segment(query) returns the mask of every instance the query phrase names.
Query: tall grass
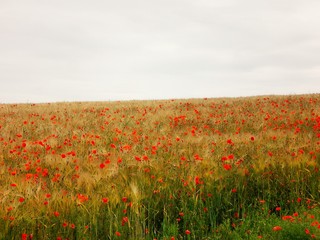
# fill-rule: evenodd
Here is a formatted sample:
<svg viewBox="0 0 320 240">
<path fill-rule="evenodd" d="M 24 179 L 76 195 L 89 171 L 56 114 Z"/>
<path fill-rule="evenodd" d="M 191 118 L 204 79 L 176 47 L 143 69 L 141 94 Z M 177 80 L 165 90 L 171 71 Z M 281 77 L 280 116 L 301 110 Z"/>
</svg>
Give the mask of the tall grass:
<svg viewBox="0 0 320 240">
<path fill-rule="evenodd" d="M 105 102 L 0 105 L 0 239 L 8 239 L 259 239 L 307 239 L 319 237 L 320 229 L 319 196 L 320 132 L 320 94 L 309 95 L 252 97 L 248 98 Z"/>
</svg>

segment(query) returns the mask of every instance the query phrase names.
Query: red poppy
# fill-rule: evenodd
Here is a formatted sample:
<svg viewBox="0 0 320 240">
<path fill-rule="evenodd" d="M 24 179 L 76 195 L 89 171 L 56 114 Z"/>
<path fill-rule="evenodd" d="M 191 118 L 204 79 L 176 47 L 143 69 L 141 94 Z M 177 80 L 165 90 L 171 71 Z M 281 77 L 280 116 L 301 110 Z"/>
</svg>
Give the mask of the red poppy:
<svg viewBox="0 0 320 240">
<path fill-rule="evenodd" d="M 28 236 L 28 234 L 24 233 L 21 235 L 21 239 L 23 240 L 27 240 Z"/>
<path fill-rule="evenodd" d="M 280 226 L 275 226 L 275 228 L 274 226 L 272 230 L 275 231 L 281 231 L 282 229 L 282 227 Z"/>
<path fill-rule="evenodd" d="M 228 139 L 227 142 L 228 144 L 233 145 L 232 139 Z"/>
<path fill-rule="evenodd" d="M 195 179 L 195 183 L 196 185 L 200 185 L 203 184 L 203 181 L 200 180 L 202 179 L 198 176 L 196 176 Z"/>
<path fill-rule="evenodd" d="M 128 217 L 123 217 L 122 219 L 122 223 L 121 223 L 123 227 L 129 220 Z"/>
<path fill-rule="evenodd" d="M 224 163 L 223 168 L 228 171 L 232 169 L 232 166 L 229 164 L 225 164 Z"/>
<path fill-rule="evenodd" d="M 82 203 L 88 201 L 89 197 L 85 195 L 81 194 L 77 194 L 77 196 L 78 200 Z"/>
</svg>

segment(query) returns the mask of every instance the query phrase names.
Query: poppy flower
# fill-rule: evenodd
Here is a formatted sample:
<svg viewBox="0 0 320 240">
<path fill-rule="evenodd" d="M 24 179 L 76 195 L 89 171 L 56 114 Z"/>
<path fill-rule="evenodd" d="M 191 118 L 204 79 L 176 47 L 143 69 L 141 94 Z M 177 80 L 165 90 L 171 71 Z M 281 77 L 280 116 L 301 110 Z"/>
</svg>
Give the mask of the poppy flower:
<svg viewBox="0 0 320 240">
<path fill-rule="evenodd" d="M 28 236 L 28 234 L 24 233 L 21 235 L 21 239 L 23 240 L 27 240 Z"/>
<path fill-rule="evenodd" d="M 128 217 L 124 217 L 123 216 L 121 225 L 123 226 L 129 221 Z"/>
<path fill-rule="evenodd" d="M 232 140 L 233 139 L 228 139 L 227 142 L 227 144 L 233 145 L 234 144 Z"/>
<path fill-rule="evenodd" d="M 200 185 L 203 184 L 203 181 L 200 180 L 202 179 L 198 176 L 196 176 L 195 179 L 195 183 L 196 185 Z"/>
<path fill-rule="evenodd" d="M 275 226 L 275 228 L 274 226 L 272 230 L 275 231 L 281 231 L 282 229 L 282 227 L 280 226 Z"/>
<path fill-rule="evenodd" d="M 228 171 L 232 169 L 232 166 L 229 164 L 225 164 L 224 163 L 223 168 Z"/>
</svg>

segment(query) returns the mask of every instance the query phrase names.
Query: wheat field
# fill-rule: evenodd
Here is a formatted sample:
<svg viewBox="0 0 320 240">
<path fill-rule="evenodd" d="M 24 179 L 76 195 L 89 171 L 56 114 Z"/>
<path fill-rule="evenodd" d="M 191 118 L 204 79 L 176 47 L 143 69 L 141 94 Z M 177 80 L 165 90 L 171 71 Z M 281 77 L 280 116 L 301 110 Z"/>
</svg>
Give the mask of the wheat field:
<svg viewBox="0 0 320 240">
<path fill-rule="evenodd" d="M 174 239 L 320 239 L 319 185 L 320 149 L 320 94 L 282 96 L 262 96 L 241 98 L 183 99 L 144 101 L 92 102 L 74 102 L 35 104 L 0 104 L 0 239 Z"/>
</svg>

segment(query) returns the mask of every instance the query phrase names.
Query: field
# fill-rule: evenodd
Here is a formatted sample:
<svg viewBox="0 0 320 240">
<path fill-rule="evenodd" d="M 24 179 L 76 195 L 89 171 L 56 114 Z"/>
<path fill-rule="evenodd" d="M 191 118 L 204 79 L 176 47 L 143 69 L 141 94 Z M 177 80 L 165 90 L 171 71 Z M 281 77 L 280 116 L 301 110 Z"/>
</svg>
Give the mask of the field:
<svg viewBox="0 0 320 240">
<path fill-rule="evenodd" d="M 141 101 L 28 104 L 0 104 L 0 239 L 168 239 L 320 239 L 319 183 L 320 153 L 320 94 L 288 96 L 266 96 L 242 98 Z"/>
</svg>

